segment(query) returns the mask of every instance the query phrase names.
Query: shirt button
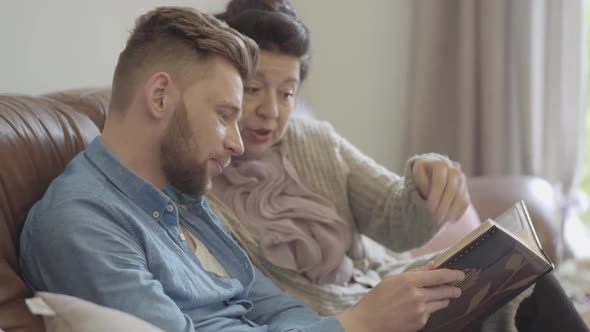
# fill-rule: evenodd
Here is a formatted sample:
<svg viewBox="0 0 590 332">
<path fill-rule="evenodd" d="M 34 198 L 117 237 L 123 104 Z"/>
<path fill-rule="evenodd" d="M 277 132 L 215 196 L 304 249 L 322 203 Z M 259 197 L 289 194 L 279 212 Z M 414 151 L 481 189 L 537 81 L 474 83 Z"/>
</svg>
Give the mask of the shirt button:
<svg viewBox="0 0 590 332">
<path fill-rule="evenodd" d="M 154 211 L 152 214 L 152 215 L 154 218 L 158 218 L 160 217 L 160 213 L 158 211 Z"/>
<path fill-rule="evenodd" d="M 180 232 L 179 237 L 181 241 L 185 241 L 186 239 L 185 235 L 182 233 L 181 234 Z"/>
<path fill-rule="evenodd" d="M 172 212 L 174 211 L 174 207 L 171 205 L 167 205 L 166 209 L 167 209 L 168 212 Z"/>
</svg>

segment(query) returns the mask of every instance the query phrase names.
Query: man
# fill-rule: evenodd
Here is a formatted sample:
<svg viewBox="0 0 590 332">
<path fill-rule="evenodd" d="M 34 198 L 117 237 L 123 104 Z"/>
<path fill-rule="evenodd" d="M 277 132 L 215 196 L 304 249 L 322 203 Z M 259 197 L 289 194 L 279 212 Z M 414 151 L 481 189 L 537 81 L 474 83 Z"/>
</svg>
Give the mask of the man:
<svg viewBox="0 0 590 332">
<path fill-rule="evenodd" d="M 53 182 L 42 199 L 31 209 L 21 236 L 21 264 L 24 276 L 33 289 L 69 294 L 131 313 L 168 331 L 289 331 L 393 330 L 424 323 L 430 313 L 445 306 L 450 298 L 458 296 L 458 289 L 444 285 L 462 280 L 462 273 L 448 270 L 412 272 L 387 279 L 356 306 L 336 317 L 322 318 L 279 289 L 253 267 L 246 255 L 224 230 L 222 224 L 210 210 L 202 195 L 209 189 L 212 177 L 220 173 L 232 157 L 244 153 L 237 123 L 241 113 L 243 80 L 253 73 L 259 51 L 253 42 L 212 17 L 190 9 L 165 7 L 150 12 L 140 17 L 119 59 L 113 81 L 111 102 L 103 133 L 69 164 L 64 173 Z M 387 318 L 391 310 L 400 310 L 409 316 L 407 321 L 390 322 Z"/>
</svg>

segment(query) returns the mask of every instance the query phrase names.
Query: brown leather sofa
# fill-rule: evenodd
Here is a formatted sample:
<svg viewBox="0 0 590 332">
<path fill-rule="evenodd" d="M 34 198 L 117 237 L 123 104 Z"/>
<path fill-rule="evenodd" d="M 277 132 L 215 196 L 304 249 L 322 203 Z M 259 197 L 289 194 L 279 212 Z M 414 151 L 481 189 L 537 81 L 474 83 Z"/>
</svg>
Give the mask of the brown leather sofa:
<svg viewBox="0 0 590 332">
<path fill-rule="evenodd" d="M 67 163 L 97 135 L 104 122 L 110 93 L 107 89 L 92 90 L 84 89 L 35 97 L 0 95 L 0 324 L 0 328 L 8 332 L 43 331 L 43 324 L 40 319 L 30 314 L 24 303 L 24 299 L 32 294 L 19 275 L 18 258 L 19 235 L 28 210 L 43 194 L 50 182 L 63 170 Z M 523 177 L 486 177 L 469 179 L 469 184 L 475 208 L 482 218 L 494 217 L 518 199 L 524 199 L 528 205 L 544 246 L 555 261 L 558 254 L 556 223 L 559 214 L 556 201 L 547 183 L 539 179 Z"/>
<path fill-rule="evenodd" d="M 15 331 L 44 331 L 42 320 L 30 314 L 24 303 L 24 298 L 30 296 L 31 292 L 19 276 L 18 253 L 19 235 L 28 210 L 43 194 L 50 182 L 64 169 L 65 165 L 99 133 L 99 127 L 104 122 L 109 96 L 108 90 L 93 91 L 86 90 L 55 94 L 39 97 L 17 96 L 0 96 L 0 267 L 0 328 L 8 332 Z"/>
</svg>

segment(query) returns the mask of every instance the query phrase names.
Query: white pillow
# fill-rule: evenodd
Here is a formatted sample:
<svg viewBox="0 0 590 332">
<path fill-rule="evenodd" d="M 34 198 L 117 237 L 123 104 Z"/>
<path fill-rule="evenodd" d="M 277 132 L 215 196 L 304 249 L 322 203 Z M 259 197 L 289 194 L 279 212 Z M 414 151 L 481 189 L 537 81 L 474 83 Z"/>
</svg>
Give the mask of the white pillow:
<svg viewBox="0 0 590 332">
<path fill-rule="evenodd" d="M 131 331 L 154 332 L 163 332 L 162 330 L 149 323 L 127 313 L 95 304 L 75 297 L 59 294 L 43 292 L 37 292 L 34 298 L 26 300 L 30 310 L 35 314 L 43 316 L 47 332 L 126 332 Z"/>
</svg>

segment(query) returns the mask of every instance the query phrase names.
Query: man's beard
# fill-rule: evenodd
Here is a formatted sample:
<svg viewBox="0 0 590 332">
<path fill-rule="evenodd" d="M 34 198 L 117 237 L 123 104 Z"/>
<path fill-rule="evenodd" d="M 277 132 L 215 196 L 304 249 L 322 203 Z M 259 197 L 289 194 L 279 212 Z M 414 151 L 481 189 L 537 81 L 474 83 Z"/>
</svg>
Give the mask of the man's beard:
<svg viewBox="0 0 590 332">
<path fill-rule="evenodd" d="M 210 181 L 207 177 L 207 161 L 199 162 L 200 151 L 193 139 L 193 133 L 192 128 L 189 122 L 185 104 L 182 101 L 181 104 L 175 111 L 160 145 L 160 150 L 162 166 L 166 177 L 170 184 L 180 191 L 187 195 L 196 196 L 205 194 L 210 186 Z M 192 147 L 191 143 L 195 143 Z"/>
</svg>

